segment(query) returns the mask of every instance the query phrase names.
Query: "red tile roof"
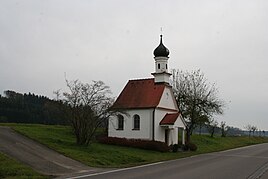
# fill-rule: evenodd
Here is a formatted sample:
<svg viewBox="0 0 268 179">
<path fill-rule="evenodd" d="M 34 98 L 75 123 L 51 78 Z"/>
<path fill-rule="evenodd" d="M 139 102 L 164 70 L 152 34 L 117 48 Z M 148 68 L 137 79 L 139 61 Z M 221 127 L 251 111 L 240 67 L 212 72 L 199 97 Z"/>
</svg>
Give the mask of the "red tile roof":
<svg viewBox="0 0 268 179">
<path fill-rule="evenodd" d="M 176 121 L 180 113 L 173 113 L 171 114 L 166 114 L 162 120 L 160 121 L 160 125 L 174 125 L 174 124 Z"/>
<path fill-rule="evenodd" d="M 166 85 L 162 83 L 160 84 L 155 84 L 153 78 L 149 79 L 147 79 L 129 80 L 127 84 L 115 102 L 113 106 L 113 108 L 125 109 L 138 108 L 151 108 L 156 107 L 159 103 L 163 92 Z"/>
</svg>

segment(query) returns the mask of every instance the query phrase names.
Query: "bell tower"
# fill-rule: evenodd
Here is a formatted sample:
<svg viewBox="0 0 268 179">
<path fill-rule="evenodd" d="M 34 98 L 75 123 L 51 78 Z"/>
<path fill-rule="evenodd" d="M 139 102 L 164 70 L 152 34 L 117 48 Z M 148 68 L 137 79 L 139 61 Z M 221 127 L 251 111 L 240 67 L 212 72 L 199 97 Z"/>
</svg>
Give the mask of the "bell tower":
<svg viewBox="0 0 268 179">
<path fill-rule="evenodd" d="M 169 51 L 163 44 L 162 39 L 163 35 L 160 35 L 160 43 L 158 47 L 154 50 L 153 55 L 154 53 L 155 65 L 155 71 L 154 73 L 150 73 L 154 76 L 155 80 L 155 83 L 164 83 L 169 84 L 169 79 L 171 75 L 168 71 L 168 62 L 169 56 L 168 58 L 169 53 Z"/>
</svg>

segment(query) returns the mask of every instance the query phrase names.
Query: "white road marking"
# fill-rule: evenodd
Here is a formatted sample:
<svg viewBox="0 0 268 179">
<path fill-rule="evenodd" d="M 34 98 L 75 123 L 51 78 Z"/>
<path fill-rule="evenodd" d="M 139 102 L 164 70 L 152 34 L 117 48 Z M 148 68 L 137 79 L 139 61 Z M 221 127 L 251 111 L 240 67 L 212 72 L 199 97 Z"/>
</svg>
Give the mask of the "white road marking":
<svg viewBox="0 0 268 179">
<path fill-rule="evenodd" d="M 232 149 L 215 152 L 210 153 L 206 153 L 197 155 L 190 156 L 188 157 L 171 160 L 170 160 L 159 162 L 149 164 L 138 166 L 126 168 L 114 170 L 103 172 L 96 173 L 83 175 L 79 176 L 71 177 L 65 179 L 76 179 L 83 178 L 87 177 L 100 175 L 104 174 L 111 173 L 128 170 L 134 169 L 141 168 L 149 166 L 157 165 L 165 163 L 174 162 L 180 160 L 186 160 L 187 158 L 205 156 L 214 156 L 212 155 L 225 156 L 221 154 L 227 152 L 232 151 L 253 147 L 257 145 L 264 145 L 268 143 L 264 143 L 262 144 L 256 144 L 248 146 L 241 147 Z M 245 157 L 254 157 L 259 158 L 256 156 L 250 156 L 234 155 L 230 155 L 228 156 Z M 224 155 L 227 156 L 229 155 Z M 261 158 L 263 158 L 262 156 Z"/>
<path fill-rule="evenodd" d="M 146 167 L 150 166 L 157 165 L 164 163 L 165 162 L 155 162 L 157 163 L 153 163 L 139 166 L 132 167 L 120 169 L 108 171 L 98 173 L 90 174 L 89 174 L 78 176 L 66 178 L 67 179 L 76 179 L 83 178 L 87 177 L 100 175 L 104 174 L 117 172 L 122 171 L 134 169 Z"/>
</svg>

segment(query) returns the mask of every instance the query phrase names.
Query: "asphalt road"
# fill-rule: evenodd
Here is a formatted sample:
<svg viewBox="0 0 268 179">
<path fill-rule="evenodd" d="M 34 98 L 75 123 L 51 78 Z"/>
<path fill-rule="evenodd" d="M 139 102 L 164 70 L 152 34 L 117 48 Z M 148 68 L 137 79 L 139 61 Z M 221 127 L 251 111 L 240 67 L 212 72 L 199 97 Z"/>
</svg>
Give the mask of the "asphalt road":
<svg viewBox="0 0 268 179">
<path fill-rule="evenodd" d="M 260 145 L 251 146 L 232 150 L 201 155 L 187 158 L 164 162 L 157 163 L 148 165 L 110 171 L 103 172 L 94 174 L 86 174 L 80 175 L 76 177 L 69 177 L 73 179 L 78 178 L 103 179 L 123 179 L 121 178 L 128 179 L 132 178 L 147 179 L 176 179 L 180 178 L 183 179 L 243 179 L 268 178 L 268 172 L 266 172 L 268 169 L 268 144 L 258 144 Z"/>
<path fill-rule="evenodd" d="M 0 127 L 0 151 L 30 166 L 34 169 L 39 172 L 47 175 L 60 176 L 69 175 L 67 176 L 77 175 L 77 173 L 84 173 L 82 172 L 90 173 L 94 173 L 99 172 L 104 170 L 102 169 L 98 169 L 89 167 L 69 158 L 66 157 L 46 147 L 15 132 L 11 129 L 7 127 Z"/>
</svg>

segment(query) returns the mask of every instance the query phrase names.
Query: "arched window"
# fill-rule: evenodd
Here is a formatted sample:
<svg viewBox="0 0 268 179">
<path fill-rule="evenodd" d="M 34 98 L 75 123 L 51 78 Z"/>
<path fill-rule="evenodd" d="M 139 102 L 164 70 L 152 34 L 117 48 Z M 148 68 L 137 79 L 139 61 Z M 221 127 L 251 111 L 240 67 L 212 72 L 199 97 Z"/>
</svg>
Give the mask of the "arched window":
<svg viewBox="0 0 268 179">
<path fill-rule="evenodd" d="M 167 63 L 166 65 L 166 70 L 167 68 Z"/>
<path fill-rule="evenodd" d="M 158 64 L 158 69 L 160 69 L 160 64 Z"/>
<path fill-rule="evenodd" d="M 116 116 L 118 117 L 118 130 L 123 130 L 124 128 L 124 117 L 121 115 Z"/>
<path fill-rule="evenodd" d="M 133 118 L 135 119 L 133 119 L 134 121 L 134 126 L 133 130 L 139 130 L 140 128 L 140 116 L 136 114 L 135 114 Z"/>
</svg>

